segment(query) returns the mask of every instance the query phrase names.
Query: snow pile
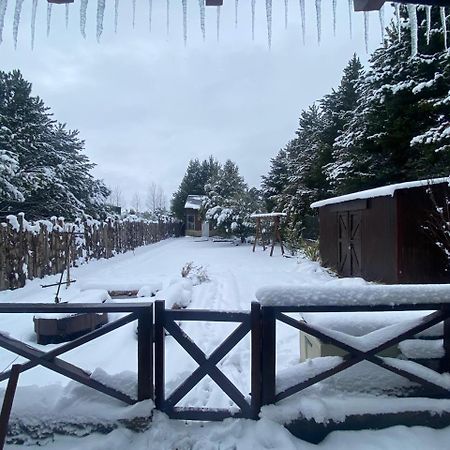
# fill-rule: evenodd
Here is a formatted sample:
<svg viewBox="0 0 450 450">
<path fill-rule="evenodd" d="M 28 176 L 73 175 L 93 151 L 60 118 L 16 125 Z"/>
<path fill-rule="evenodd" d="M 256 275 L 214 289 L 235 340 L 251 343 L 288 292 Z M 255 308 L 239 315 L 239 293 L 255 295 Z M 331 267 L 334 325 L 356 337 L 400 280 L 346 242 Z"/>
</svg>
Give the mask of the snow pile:
<svg viewBox="0 0 450 450">
<path fill-rule="evenodd" d="M 96 368 L 91 374 L 90 378 L 114 389 L 117 391 L 121 392 L 131 398 L 137 399 L 137 382 L 136 373 L 129 371 L 125 371 L 114 375 L 110 375 L 101 368 Z"/>
<path fill-rule="evenodd" d="M 450 302 L 450 284 L 430 285 L 381 285 L 347 286 L 337 283 L 330 282 L 322 286 L 299 285 L 295 286 L 271 286 L 258 289 L 255 296 L 263 306 L 295 306 L 300 308 L 307 306 L 363 306 L 415 304 L 421 303 L 430 305 Z"/>
<path fill-rule="evenodd" d="M 155 296 L 155 300 L 165 300 L 165 307 L 168 309 L 174 309 L 185 308 L 191 303 L 192 299 L 192 295 L 193 285 L 192 281 L 188 278 L 181 278 L 183 279 L 174 280 L 165 288 L 159 291 Z"/>
</svg>

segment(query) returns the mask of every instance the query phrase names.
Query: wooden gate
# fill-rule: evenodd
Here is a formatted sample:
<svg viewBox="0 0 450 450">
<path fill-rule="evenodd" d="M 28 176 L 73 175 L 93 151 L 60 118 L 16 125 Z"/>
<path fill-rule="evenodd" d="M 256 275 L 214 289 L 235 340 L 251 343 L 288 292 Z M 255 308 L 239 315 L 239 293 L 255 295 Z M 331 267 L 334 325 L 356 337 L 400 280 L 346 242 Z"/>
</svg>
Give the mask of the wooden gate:
<svg viewBox="0 0 450 450">
<path fill-rule="evenodd" d="M 348 276 L 361 276 L 361 211 L 346 211 L 338 213 L 338 271 L 339 275 Z"/>
<path fill-rule="evenodd" d="M 251 311 L 243 311 L 177 310 L 165 309 L 164 301 L 155 301 L 155 405 L 157 409 L 166 413 L 170 418 L 186 420 L 222 420 L 229 417 L 236 417 L 257 419 L 260 409 L 261 378 L 260 373 L 261 342 L 260 335 L 260 303 L 252 303 Z M 225 375 L 216 365 L 251 331 L 251 397 L 250 402 L 243 394 Z M 241 324 L 208 356 L 189 338 L 176 321 L 236 322 Z M 166 330 L 197 363 L 198 367 L 167 397 L 165 391 L 165 334 Z M 234 403 L 238 406 L 239 410 L 188 407 L 176 407 L 177 403 L 181 400 L 207 375 L 213 380 Z"/>
</svg>

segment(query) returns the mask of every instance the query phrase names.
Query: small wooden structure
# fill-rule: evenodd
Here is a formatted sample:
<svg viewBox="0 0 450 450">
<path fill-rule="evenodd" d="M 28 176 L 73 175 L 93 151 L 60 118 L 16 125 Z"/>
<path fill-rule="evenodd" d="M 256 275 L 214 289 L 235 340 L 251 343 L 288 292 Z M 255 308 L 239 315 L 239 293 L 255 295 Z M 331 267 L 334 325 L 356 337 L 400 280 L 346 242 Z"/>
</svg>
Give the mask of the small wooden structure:
<svg viewBox="0 0 450 450">
<path fill-rule="evenodd" d="M 184 206 L 185 212 L 185 232 L 187 236 L 193 236 L 197 237 L 202 236 L 202 231 L 203 231 L 205 222 L 201 219 L 200 210 L 203 202 L 207 196 L 201 195 L 188 195 Z"/>
<path fill-rule="evenodd" d="M 263 219 L 272 222 L 272 240 L 271 247 L 270 256 L 272 256 L 276 242 L 279 242 L 282 254 L 284 255 L 284 248 L 281 236 L 280 229 L 280 217 L 286 216 L 286 213 L 276 212 L 270 213 L 251 214 L 251 217 L 256 219 L 256 230 L 254 243 L 253 248 L 253 252 L 255 252 L 256 245 L 259 238 L 260 238 L 262 242 L 263 250 L 265 250 L 265 243 L 263 239 L 263 232 L 261 223 Z"/>
<path fill-rule="evenodd" d="M 35 332 L 37 336 L 37 343 L 43 345 L 54 343 L 59 343 L 69 341 L 75 339 L 108 323 L 108 317 L 107 313 L 81 313 L 57 318 L 37 317 L 33 318 Z"/>
<path fill-rule="evenodd" d="M 402 183 L 354 193 L 313 203 L 310 207 L 319 209 L 320 235 L 320 254 L 323 265 L 332 268 L 341 276 L 362 277 L 367 280 L 388 283 L 442 283 L 450 280 L 447 258 L 434 242 L 429 233 L 424 228 L 435 208 L 427 188 L 431 187 L 434 195 L 442 204 L 442 199 L 449 191 L 449 180 L 444 178 Z"/>
</svg>

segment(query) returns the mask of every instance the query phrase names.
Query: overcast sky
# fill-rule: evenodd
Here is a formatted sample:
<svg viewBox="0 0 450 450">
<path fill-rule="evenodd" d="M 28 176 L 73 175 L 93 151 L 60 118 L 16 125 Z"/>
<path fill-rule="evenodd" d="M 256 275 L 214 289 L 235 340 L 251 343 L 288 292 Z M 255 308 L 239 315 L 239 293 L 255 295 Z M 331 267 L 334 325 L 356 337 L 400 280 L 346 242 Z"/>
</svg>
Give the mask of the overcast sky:
<svg viewBox="0 0 450 450">
<path fill-rule="evenodd" d="M 198 0 L 188 0 L 188 41 L 184 47 L 181 0 L 171 0 L 169 36 L 166 32 L 166 0 L 153 0 L 152 29 L 150 34 L 148 20 L 148 0 L 137 0 L 136 23 L 132 29 L 132 0 L 120 0 L 118 33 L 114 34 L 114 0 L 107 0 L 101 44 L 96 41 L 97 0 L 89 0 L 85 40 L 81 35 L 79 19 L 80 0 L 70 6 L 69 29 L 65 29 L 65 5 L 53 5 L 50 36 L 46 35 L 47 1 L 39 0 L 34 51 L 30 48 L 31 0 L 24 0 L 16 51 L 13 42 L 13 19 L 16 0 L 9 0 L 0 52 L 0 69 L 5 70 L 19 68 L 32 84 L 34 94 L 40 95 L 55 114 L 56 119 L 80 130 L 81 137 L 86 140 L 86 153 L 97 166 L 93 173 L 104 180 L 108 186 L 119 186 L 128 202 L 137 190 L 144 199 L 147 186 L 152 181 L 162 186 L 168 198 L 178 186 L 191 157 L 205 158 L 211 154 L 223 162 L 228 158 L 238 163 L 242 174 L 250 185 L 259 186 L 261 175 L 267 173 L 270 158 L 294 136 L 300 111 L 320 98 L 338 84 L 344 67 L 355 51 L 366 62 L 363 13 L 353 13 L 353 39 L 349 38 L 348 0 L 337 0 L 337 17 L 336 36 L 333 35 L 332 0 L 322 0 L 322 40 L 318 46 L 314 0 L 306 0 L 306 45 L 302 44 L 299 0 L 289 0 L 289 17 L 287 31 L 284 25 L 284 0 L 273 0 L 273 32 L 272 49 L 268 48 L 265 0 L 256 0 L 255 39 L 251 39 L 251 0 L 239 0 L 238 28 L 234 23 L 234 0 L 225 0 L 221 13 L 220 41 L 216 37 L 216 7 L 206 7 L 206 42 L 202 41 Z M 378 12 L 369 14 L 369 53 L 381 42 Z M 386 21 L 392 8 L 386 7 Z"/>
</svg>

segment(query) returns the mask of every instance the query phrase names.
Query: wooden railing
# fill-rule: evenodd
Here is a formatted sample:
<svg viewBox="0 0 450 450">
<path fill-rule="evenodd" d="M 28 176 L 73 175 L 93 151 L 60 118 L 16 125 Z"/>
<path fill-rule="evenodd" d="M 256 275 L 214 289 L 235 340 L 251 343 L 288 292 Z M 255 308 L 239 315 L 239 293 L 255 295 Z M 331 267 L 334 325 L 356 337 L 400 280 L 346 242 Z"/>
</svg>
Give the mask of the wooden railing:
<svg viewBox="0 0 450 450">
<path fill-rule="evenodd" d="M 415 303 L 397 305 L 389 304 L 365 305 L 350 304 L 346 305 L 327 304 L 285 307 L 281 306 L 265 306 L 261 308 L 262 318 L 262 404 L 273 404 L 343 371 L 363 361 L 368 361 L 388 371 L 392 372 L 424 387 L 428 397 L 450 398 L 450 390 L 434 382 L 432 376 L 438 374 L 433 370 L 412 361 L 404 361 L 394 364 L 387 359 L 376 355 L 405 340 L 409 339 L 439 323 L 444 321 L 444 331 L 443 336 L 445 355 L 441 362 L 442 371 L 449 371 L 450 343 L 450 304 L 446 303 Z M 310 378 L 281 391 L 277 391 L 276 380 L 276 324 L 277 320 L 317 338 L 324 343 L 332 344 L 346 352 L 341 363 L 316 374 Z M 357 312 L 388 311 L 421 311 L 434 311 L 419 319 L 413 320 L 386 328 L 386 337 L 381 339 L 376 345 L 370 346 L 368 350 L 362 350 L 349 343 L 345 339 L 336 337 L 340 335 L 349 336 L 341 333 L 335 333 L 293 318 L 285 313 L 323 313 L 336 312 L 340 313 Z M 425 377 L 421 374 L 425 371 L 431 376 Z M 416 372 L 415 368 L 422 369 Z"/>
<path fill-rule="evenodd" d="M 446 302 L 387 304 L 328 304 L 296 306 L 262 306 L 256 302 L 252 303 L 250 311 L 166 310 L 163 301 L 156 301 L 155 306 L 155 320 L 153 325 L 153 303 L 65 304 L 0 304 L 0 313 L 101 313 L 106 312 L 129 313 L 121 318 L 72 341 L 46 352 L 30 346 L 4 334 L 0 334 L 0 346 L 25 358 L 29 361 L 13 366 L 11 370 L 0 374 L 0 381 L 9 378 L 0 423 L 0 437 L 5 436 L 10 411 L 19 374 L 36 366 L 40 365 L 129 404 L 146 399 L 154 399 L 156 408 L 168 414 L 170 418 L 188 420 L 221 420 L 228 417 L 257 419 L 262 405 L 276 403 L 359 363 L 364 360 L 425 387 L 427 397 L 450 398 L 450 388 L 444 384 L 440 385 L 435 371 L 410 361 L 395 360 L 381 357 L 379 353 L 442 322 L 445 356 L 441 360 L 441 371 L 448 372 L 450 368 L 450 304 Z M 90 373 L 63 360 L 59 357 L 69 351 L 108 333 L 134 320 L 138 321 L 138 350 L 137 397 L 133 398 L 92 378 Z M 332 344 L 347 352 L 340 362 L 294 385 L 277 391 L 276 355 L 277 343 L 276 328 L 277 320 L 317 338 L 323 342 Z M 293 318 L 289 313 L 359 312 L 360 311 L 434 311 L 419 318 L 386 328 L 383 336 L 373 345 L 360 348 L 341 334 Z M 219 362 L 250 332 L 251 354 L 251 389 L 250 398 L 243 394 L 218 367 Z M 170 334 L 186 351 L 198 365 L 197 369 L 167 396 L 165 388 L 165 333 Z M 233 322 L 240 324 L 209 356 L 183 331 L 177 321 Z M 238 407 L 238 411 L 177 405 L 205 376 L 209 376 Z"/>
<path fill-rule="evenodd" d="M 47 352 L 40 350 L 11 337 L 5 334 L 0 334 L 0 346 L 29 360 L 25 364 L 14 364 L 11 369 L 0 374 L 0 381 L 10 379 L 6 390 L 0 419 L 0 448 L 2 448 L 6 436 L 8 422 L 19 375 L 35 366 L 40 365 L 91 388 L 129 404 L 133 404 L 139 401 L 153 398 L 153 348 L 152 339 L 153 303 L 122 303 L 78 304 L 23 304 L 0 304 L 0 313 L 59 313 L 129 313 L 124 316 L 99 328 Z M 135 320 L 138 322 L 138 337 L 137 348 L 138 358 L 137 391 L 136 396 L 132 397 L 91 377 L 89 372 L 59 358 L 63 354 L 97 338 L 105 335 Z"/>
</svg>

